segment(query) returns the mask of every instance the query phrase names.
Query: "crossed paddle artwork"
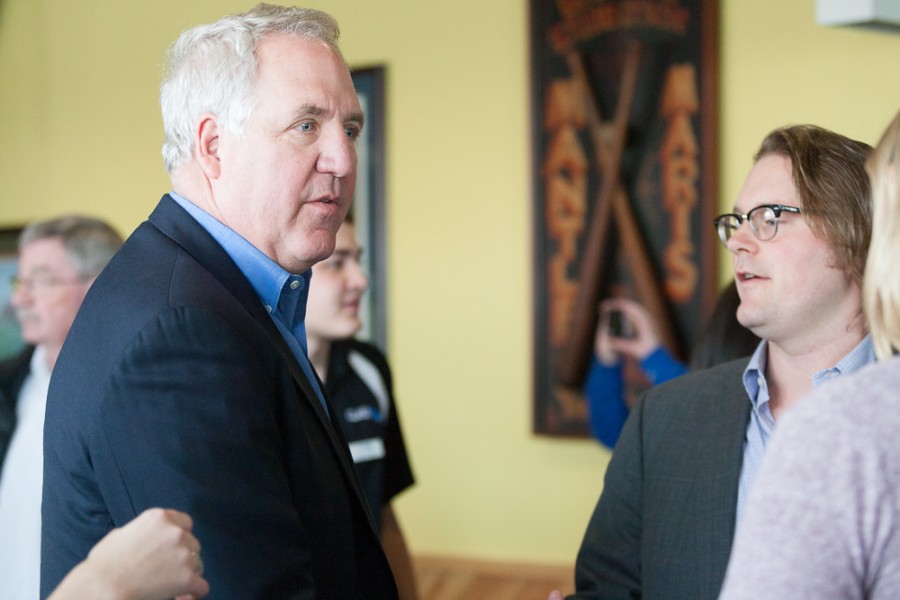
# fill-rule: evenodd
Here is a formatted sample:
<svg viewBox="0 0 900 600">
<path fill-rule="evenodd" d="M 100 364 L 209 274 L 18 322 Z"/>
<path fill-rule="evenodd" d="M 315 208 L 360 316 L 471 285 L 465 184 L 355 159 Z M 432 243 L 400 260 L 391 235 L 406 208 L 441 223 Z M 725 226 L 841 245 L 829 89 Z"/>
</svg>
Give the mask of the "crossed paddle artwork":
<svg viewBox="0 0 900 600">
<path fill-rule="evenodd" d="M 535 293 L 534 345 L 535 367 L 534 429 L 539 434 L 586 435 L 586 404 L 580 390 L 590 364 L 599 300 L 615 296 L 627 296 L 644 304 L 660 328 L 661 341 L 676 357 L 687 358 L 695 333 L 714 304 L 719 263 L 711 221 L 718 207 L 716 169 L 716 0 L 533 0 L 531 6 L 532 84 L 534 159 Z M 636 364 L 624 364 L 626 394 L 631 402 L 648 386 Z"/>
</svg>

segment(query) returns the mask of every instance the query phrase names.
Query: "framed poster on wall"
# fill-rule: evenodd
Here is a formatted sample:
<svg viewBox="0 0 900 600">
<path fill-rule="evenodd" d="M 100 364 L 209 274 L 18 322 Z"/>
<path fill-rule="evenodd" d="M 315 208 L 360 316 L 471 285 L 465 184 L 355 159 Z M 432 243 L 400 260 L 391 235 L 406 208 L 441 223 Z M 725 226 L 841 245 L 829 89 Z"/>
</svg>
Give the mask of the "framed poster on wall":
<svg viewBox="0 0 900 600">
<path fill-rule="evenodd" d="M 530 8 L 533 146 L 534 232 L 534 431 L 541 434 L 578 435 L 586 434 L 586 402 L 580 391 L 592 360 L 599 301 L 609 297 L 626 297 L 640 302 L 657 322 L 664 345 L 678 358 L 686 359 L 695 336 L 714 302 L 718 277 L 716 241 L 712 221 L 718 207 L 716 170 L 717 0 L 531 0 Z M 623 371 L 627 401 L 632 401 L 647 385 L 636 365 L 624 362 Z"/>
<path fill-rule="evenodd" d="M 365 124 L 357 143 L 357 180 L 354 198 L 351 208 L 359 241 L 363 250 L 363 265 L 369 277 L 369 287 L 359 311 L 364 328 L 357 336 L 374 343 L 383 351 L 387 350 L 386 306 L 387 302 L 385 186 L 385 131 L 384 66 L 352 69 L 352 76 L 365 117 Z"/>
</svg>

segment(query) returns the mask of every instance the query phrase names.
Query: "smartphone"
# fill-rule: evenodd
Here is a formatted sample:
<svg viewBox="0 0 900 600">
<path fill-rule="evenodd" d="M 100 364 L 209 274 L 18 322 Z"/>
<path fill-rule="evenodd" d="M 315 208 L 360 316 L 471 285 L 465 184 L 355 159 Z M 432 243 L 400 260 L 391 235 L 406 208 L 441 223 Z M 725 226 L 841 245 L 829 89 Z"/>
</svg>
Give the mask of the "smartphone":
<svg viewBox="0 0 900 600">
<path fill-rule="evenodd" d="M 634 331 L 630 322 L 621 310 L 614 309 L 609 311 L 608 315 L 609 321 L 609 334 L 611 337 L 624 338 L 630 338 L 634 337 Z"/>
</svg>

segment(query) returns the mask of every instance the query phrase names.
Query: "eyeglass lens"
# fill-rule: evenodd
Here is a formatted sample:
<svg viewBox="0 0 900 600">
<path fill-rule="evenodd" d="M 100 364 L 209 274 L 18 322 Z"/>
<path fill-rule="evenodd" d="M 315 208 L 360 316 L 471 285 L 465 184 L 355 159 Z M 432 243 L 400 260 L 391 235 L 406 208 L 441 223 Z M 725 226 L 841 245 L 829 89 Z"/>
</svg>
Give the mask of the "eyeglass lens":
<svg viewBox="0 0 900 600">
<path fill-rule="evenodd" d="M 756 207 L 749 212 L 746 217 L 750 224 L 754 236 L 761 241 L 771 240 L 777 232 L 778 216 L 772 207 L 763 205 Z M 716 222 L 717 230 L 722 243 L 726 243 L 742 224 L 744 217 L 737 214 L 727 214 L 719 217 Z"/>
</svg>

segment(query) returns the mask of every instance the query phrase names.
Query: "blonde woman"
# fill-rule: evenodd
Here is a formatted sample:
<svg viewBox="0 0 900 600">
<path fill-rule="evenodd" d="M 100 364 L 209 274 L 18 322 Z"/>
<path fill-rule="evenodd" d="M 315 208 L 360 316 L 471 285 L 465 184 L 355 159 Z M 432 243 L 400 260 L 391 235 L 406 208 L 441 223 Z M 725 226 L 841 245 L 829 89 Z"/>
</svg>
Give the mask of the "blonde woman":
<svg viewBox="0 0 900 600">
<path fill-rule="evenodd" d="M 829 599 L 895 599 L 900 591 L 900 391 L 900 312 L 900 129 L 900 112 L 887 129 L 867 165 L 872 182 L 874 208 L 873 231 L 864 278 L 864 305 L 879 362 L 815 391 L 784 417 L 773 440 L 749 499 L 748 509 L 738 531 L 721 600 L 803 598 Z"/>
</svg>

